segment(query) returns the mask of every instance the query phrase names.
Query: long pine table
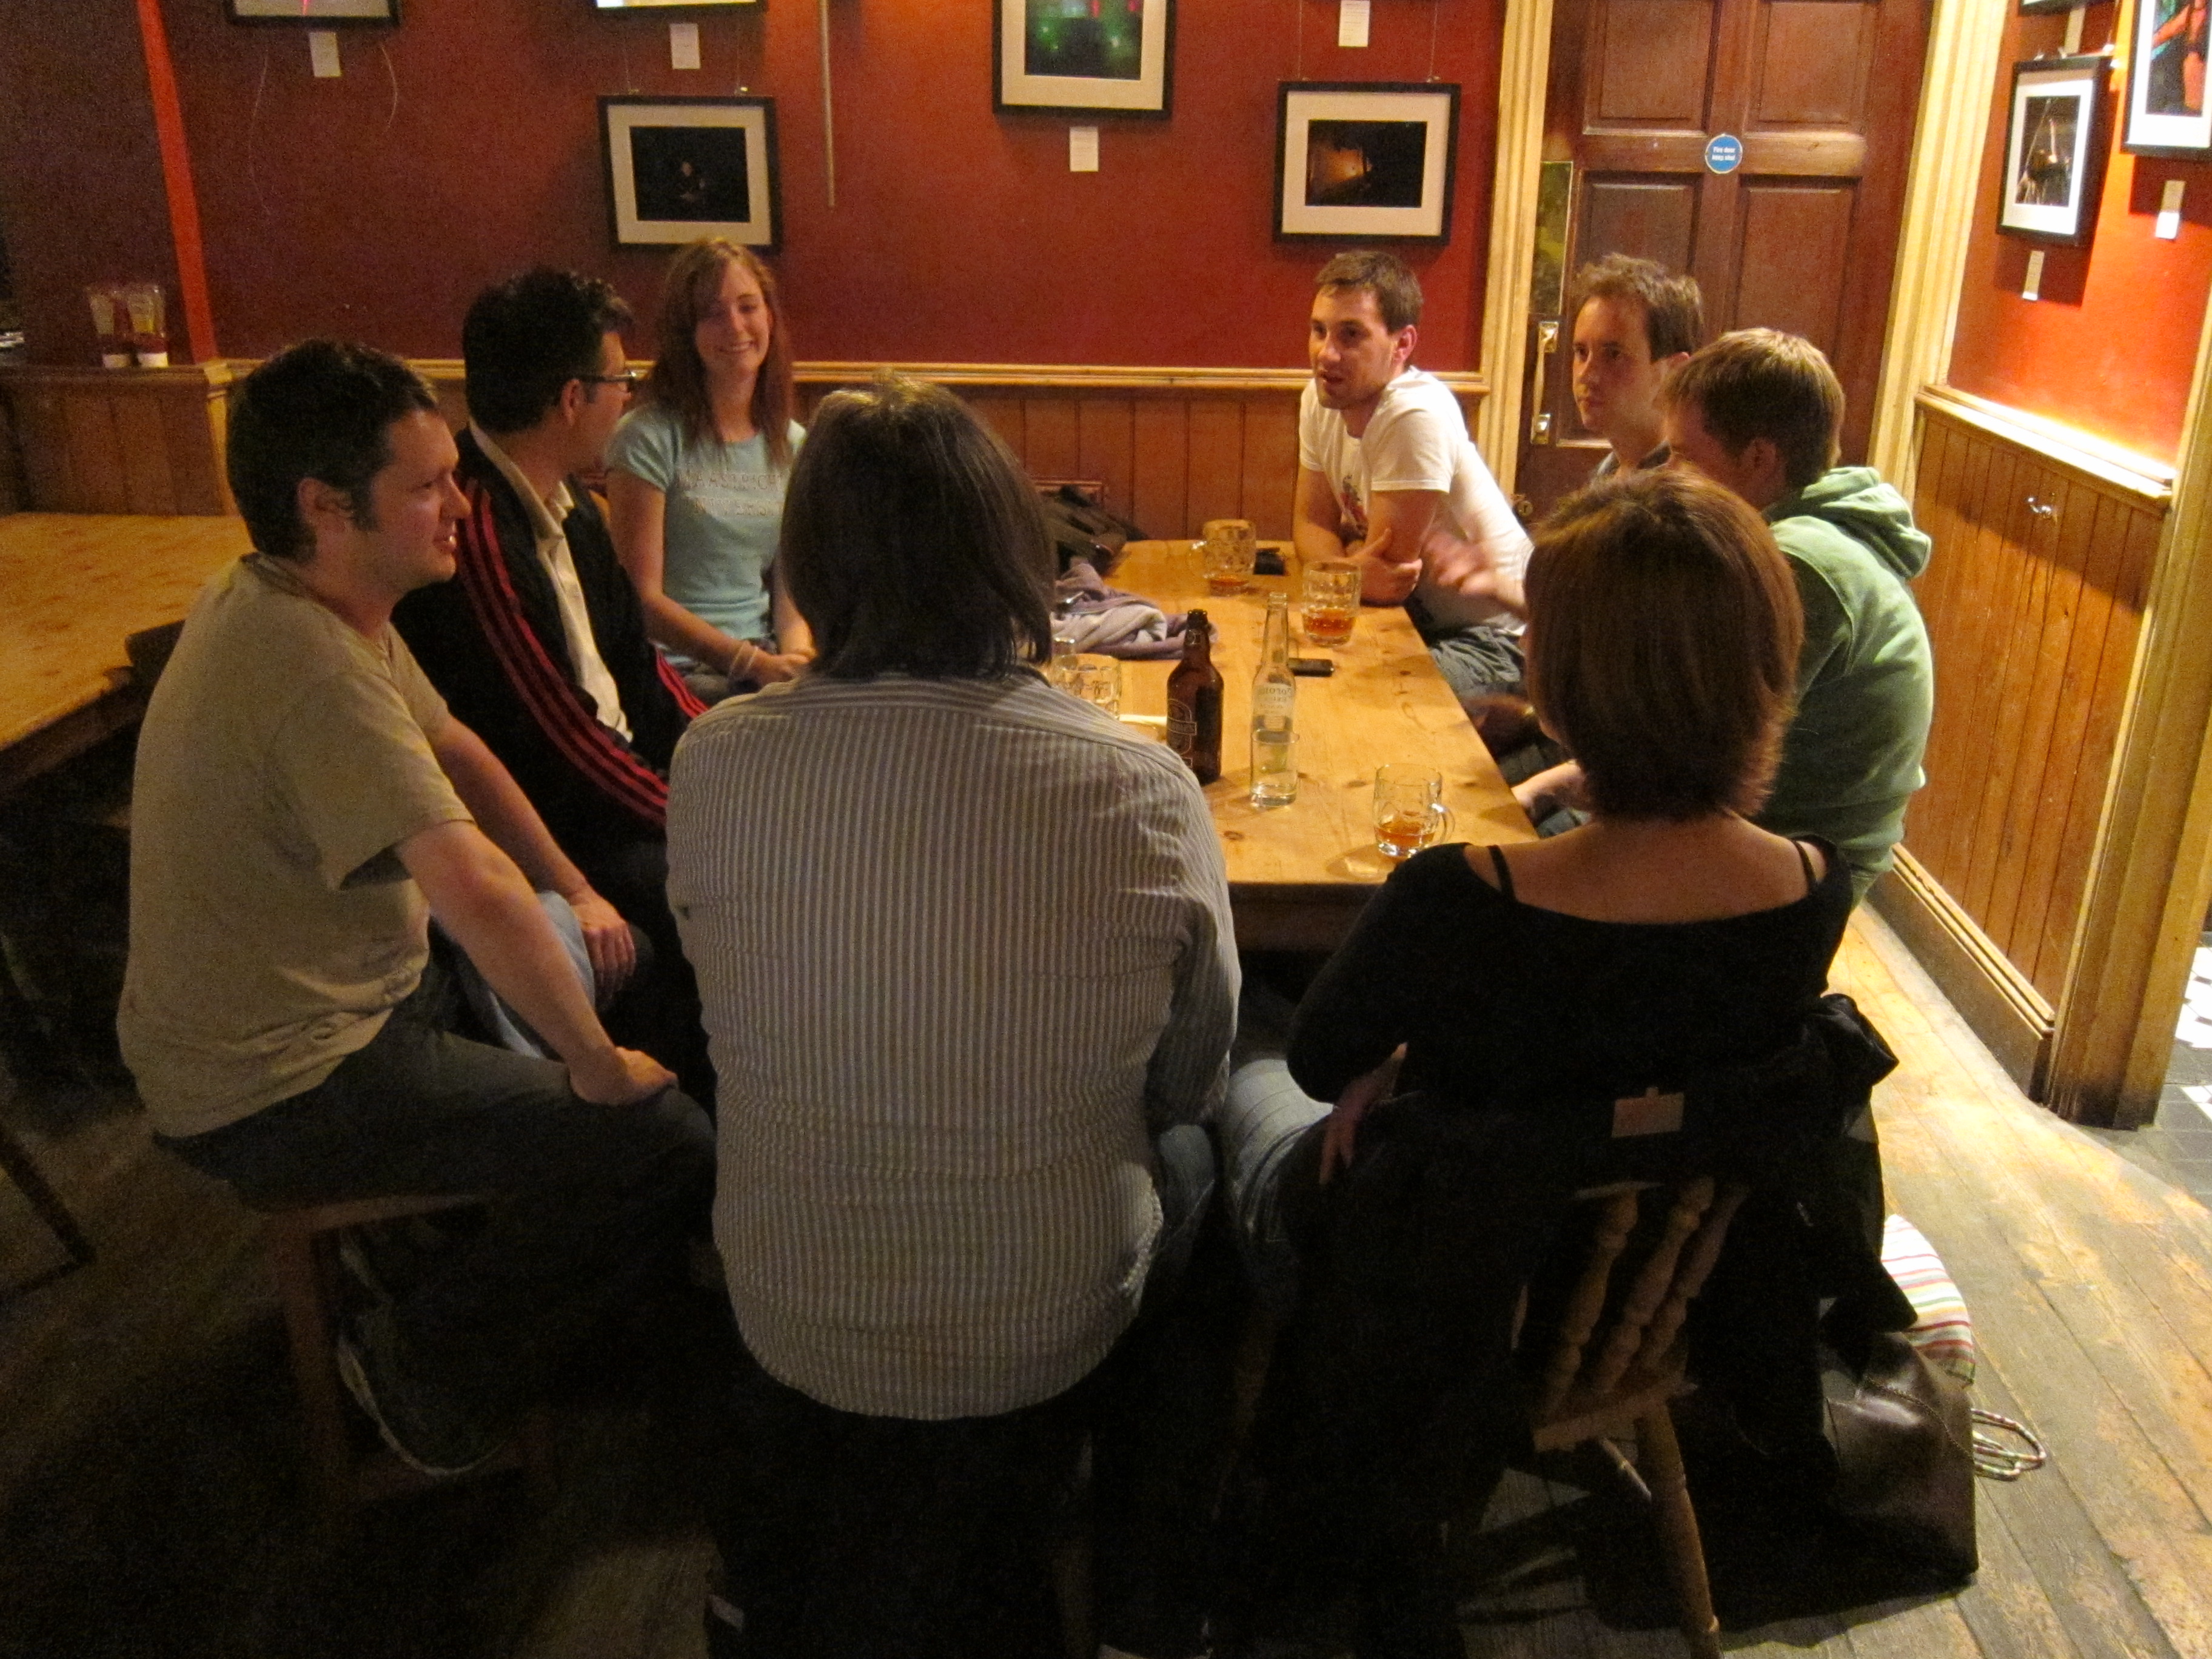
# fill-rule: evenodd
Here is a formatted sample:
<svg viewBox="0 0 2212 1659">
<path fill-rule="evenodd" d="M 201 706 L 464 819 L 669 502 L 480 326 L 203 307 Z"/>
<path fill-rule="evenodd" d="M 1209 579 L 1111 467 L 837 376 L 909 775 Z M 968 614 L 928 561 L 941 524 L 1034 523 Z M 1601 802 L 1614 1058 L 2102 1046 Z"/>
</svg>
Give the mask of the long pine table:
<svg viewBox="0 0 2212 1659">
<path fill-rule="evenodd" d="M 1239 945 L 1248 948 L 1326 951 L 1340 942 L 1391 865 L 1373 846 L 1372 788 L 1376 768 L 1392 762 L 1422 764 L 1441 774 L 1452 819 L 1449 840 L 1507 843 L 1534 839 L 1531 826 L 1401 609 L 1362 609 L 1351 642 L 1333 651 L 1310 644 L 1297 628 L 1296 557 L 1277 543 L 1291 568 L 1288 576 L 1256 576 L 1241 595 L 1208 594 L 1194 544 L 1187 541 L 1133 542 L 1109 580 L 1175 611 L 1202 607 L 1216 626 L 1213 660 L 1224 678 L 1222 776 L 1205 789 L 1224 843 Z M 1262 810 L 1249 803 L 1249 684 L 1258 662 L 1267 596 L 1285 591 L 1292 598 L 1293 654 L 1330 657 L 1337 665 L 1331 677 L 1299 678 L 1297 704 L 1298 799 L 1289 805 Z M 1125 663 L 1121 711 L 1141 718 L 1164 716 L 1170 661 Z"/>
<path fill-rule="evenodd" d="M 132 633 L 183 617 L 201 586 L 219 567 L 249 550 L 243 522 L 234 517 L 122 515 L 27 513 L 0 516 L 0 793 L 58 763 L 137 718 L 143 702 L 131 678 L 124 640 Z"/>
</svg>

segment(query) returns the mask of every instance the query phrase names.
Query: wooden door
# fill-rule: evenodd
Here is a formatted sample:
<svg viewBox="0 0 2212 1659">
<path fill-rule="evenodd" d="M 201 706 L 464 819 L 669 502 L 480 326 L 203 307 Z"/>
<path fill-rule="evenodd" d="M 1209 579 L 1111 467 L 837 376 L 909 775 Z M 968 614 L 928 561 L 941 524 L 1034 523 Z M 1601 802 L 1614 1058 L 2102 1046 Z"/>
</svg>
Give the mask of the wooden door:
<svg viewBox="0 0 2212 1659">
<path fill-rule="evenodd" d="M 1575 164 L 1568 214 L 1567 270 L 1617 251 L 1692 271 L 1702 286 L 1708 334 L 1762 325 L 1803 334 L 1829 355 L 1847 393 L 1844 458 L 1863 459 L 1871 420 L 1931 0 L 1558 0 L 1554 14 L 1545 158 Z M 1555 350 L 1529 352 L 1535 374 L 1518 485 L 1539 511 L 1583 482 L 1605 447 L 1576 420 L 1569 381 L 1572 318 L 1559 317 Z M 1708 143 L 1723 133 L 1741 140 L 1741 164 L 1725 173 L 1707 166 Z"/>
</svg>

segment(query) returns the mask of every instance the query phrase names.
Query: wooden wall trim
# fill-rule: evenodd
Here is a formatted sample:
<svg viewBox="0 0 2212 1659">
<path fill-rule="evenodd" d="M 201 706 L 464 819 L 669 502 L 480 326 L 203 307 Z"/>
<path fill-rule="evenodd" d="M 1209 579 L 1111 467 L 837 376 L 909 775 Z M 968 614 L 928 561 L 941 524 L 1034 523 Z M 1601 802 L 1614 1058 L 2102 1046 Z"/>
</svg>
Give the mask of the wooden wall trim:
<svg viewBox="0 0 2212 1659">
<path fill-rule="evenodd" d="M 232 510 L 225 473 L 229 365 L 217 361 L 163 369 L 126 369 L 25 365 L 0 366 L 0 398 L 6 400 L 21 456 L 26 504 L 36 511 L 221 515 Z"/>
<path fill-rule="evenodd" d="M 1910 500 L 1918 448 L 1914 436 L 1916 395 L 1923 386 L 1945 380 L 1969 246 L 2007 8 L 1981 0 L 1936 0 L 1928 38 L 1919 107 L 1900 230 L 1869 456 L 1870 464 Z"/>
<path fill-rule="evenodd" d="M 1967 1024 L 2030 1098 L 2042 1099 L 2046 1085 L 2056 1019 L 2050 1006 L 1944 888 L 1900 847 L 1893 871 L 1873 887 L 1868 901 L 1896 932 Z"/>
<path fill-rule="evenodd" d="M 2212 537 L 2212 307 L 2207 307 L 2172 501 L 2149 590 L 2142 635 L 2084 908 L 2081 937 L 2059 1006 L 2051 1104 L 2067 1118 L 2127 1128 L 2154 1117 L 2193 951 L 2212 887 L 2212 561 L 2203 555 Z"/>
<path fill-rule="evenodd" d="M 1917 406 L 1941 412 L 1969 426 L 2138 497 L 2148 504 L 2163 508 L 2173 498 L 2175 468 L 2057 422 L 1946 386 L 1929 386 L 1918 392 Z"/>
<path fill-rule="evenodd" d="M 1507 0 L 1501 49 L 1497 135 L 1481 341 L 1481 366 L 1492 384 L 1474 415 L 1475 440 L 1495 478 L 1510 496 L 1516 477 L 1528 374 L 1528 301 L 1533 278 L 1553 7 L 1553 0 Z"/>
<path fill-rule="evenodd" d="M 1218 392 L 1225 395 L 1300 392 L 1311 375 L 1304 368 L 931 363 L 820 361 L 795 363 L 794 377 L 803 387 L 831 387 L 865 383 L 880 371 L 894 371 L 954 388 L 983 388 L 1010 391 Z M 1492 392 L 1487 376 L 1477 372 L 1437 372 L 1437 377 L 1462 399 L 1486 398 Z M 458 359 L 415 359 L 412 365 L 434 384 L 459 384 L 464 379 L 463 363 Z M 641 372 L 650 368 L 650 359 L 632 359 L 630 367 Z M 233 365 L 241 374 L 252 366 L 241 362 Z"/>
</svg>

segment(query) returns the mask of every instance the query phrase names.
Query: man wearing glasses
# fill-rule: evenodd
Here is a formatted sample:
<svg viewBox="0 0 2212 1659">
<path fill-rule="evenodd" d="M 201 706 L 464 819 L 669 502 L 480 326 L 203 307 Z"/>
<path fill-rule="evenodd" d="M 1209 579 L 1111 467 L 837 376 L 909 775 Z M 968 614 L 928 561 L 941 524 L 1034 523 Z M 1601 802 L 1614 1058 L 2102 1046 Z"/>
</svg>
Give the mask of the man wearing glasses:
<svg viewBox="0 0 2212 1659">
<path fill-rule="evenodd" d="M 456 479 L 467 498 L 454 580 L 411 593 L 393 616 L 401 635 L 447 703 L 506 765 L 560 846 L 597 889 L 651 939 L 658 963 L 607 1016 L 635 1043 L 672 1067 L 696 1098 L 713 1098 L 691 981 L 664 896 L 665 772 L 676 740 L 701 707 L 651 647 L 635 591 L 619 565 L 600 509 L 577 475 L 597 471 L 631 386 L 621 331 L 631 313 L 605 282 L 541 267 L 488 289 L 470 307 L 462 331 L 471 425 L 459 437 Z"/>
</svg>

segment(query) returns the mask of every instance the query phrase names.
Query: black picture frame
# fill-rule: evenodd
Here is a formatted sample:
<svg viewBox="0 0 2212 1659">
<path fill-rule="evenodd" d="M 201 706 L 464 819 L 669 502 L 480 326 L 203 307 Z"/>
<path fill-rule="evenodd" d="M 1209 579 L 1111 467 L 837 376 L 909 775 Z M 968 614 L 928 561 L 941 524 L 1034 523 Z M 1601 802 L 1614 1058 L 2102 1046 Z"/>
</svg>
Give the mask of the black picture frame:
<svg viewBox="0 0 2212 1659">
<path fill-rule="evenodd" d="M 1103 52 L 1110 45 L 1103 40 L 1071 43 L 1061 55 L 1077 61 L 1060 64 L 1038 59 L 1047 43 L 1031 40 L 1032 31 L 1052 19 L 1037 15 L 1039 7 L 1066 6 L 1061 21 L 1070 24 L 1097 21 L 1087 0 L 993 0 L 993 88 L 994 112 L 1166 119 L 1172 109 L 1176 0 L 1135 0 L 1141 9 L 1135 75 L 1055 73 L 1055 68 L 1081 68 L 1085 46 Z"/>
<path fill-rule="evenodd" d="M 2063 13 L 2081 4 L 2086 3 L 2086 0 L 2018 0 L 2016 9 L 2018 14 L 2025 15 Z"/>
<path fill-rule="evenodd" d="M 234 24 L 324 29 L 346 27 L 396 27 L 400 22 L 401 0 L 225 0 L 226 16 Z"/>
<path fill-rule="evenodd" d="M 2101 54 L 2028 59 L 2014 64 L 1998 202 L 1997 232 L 2052 246 L 2087 247 L 2094 236 L 2110 147 L 2108 100 L 2111 59 Z"/>
<path fill-rule="evenodd" d="M 2130 153 L 2156 157 L 2201 161 L 2212 157 L 2212 95 L 2208 95 L 2205 69 L 2212 61 L 2212 9 L 2199 0 L 2180 0 L 2168 8 L 2157 0 L 2138 0 L 2129 58 L 2122 147 Z M 2186 100 L 2186 62 L 2192 33 L 2198 65 L 2197 108 L 2189 109 Z M 2186 26 L 2192 14 L 2197 20 L 2192 32 Z M 2177 23 L 2183 27 L 2179 35 L 2170 32 Z"/>
<path fill-rule="evenodd" d="M 599 99 L 611 236 L 617 247 L 672 246 L 718 235 L 766 253 L 779 251 L 782 228 L 774 99 L 763 96 L 617 96 Z"/>
<path fill-rule="evenodd" d="M 1441 245 L 1449 240 L 1462 88 L 1456 83 L 1316 82 L 1279 82 L 1273 231 L 1277 240 L 1325 240 L 1341 243 L 1421 242 Z"/>
</svg>

